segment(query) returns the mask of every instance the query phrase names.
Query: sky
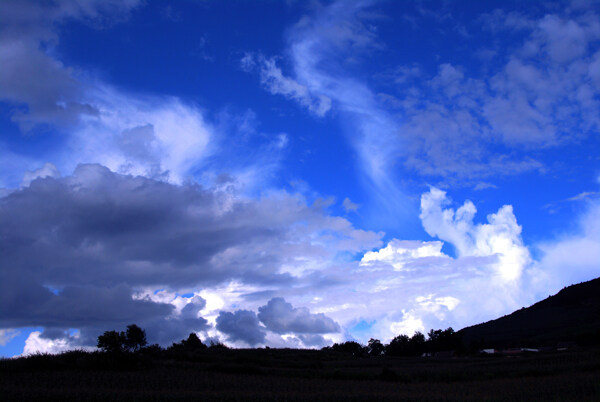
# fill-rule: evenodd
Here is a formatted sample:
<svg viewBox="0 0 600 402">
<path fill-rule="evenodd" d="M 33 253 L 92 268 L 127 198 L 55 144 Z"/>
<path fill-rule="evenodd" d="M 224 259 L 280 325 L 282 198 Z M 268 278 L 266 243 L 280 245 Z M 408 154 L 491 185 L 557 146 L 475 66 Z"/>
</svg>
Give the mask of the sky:
<svg viewBox="0 0 600 402">
<path fill-rule="evenodd" d="M 455 330 L 495 318 L 539 301 L 567 286 L 600 276 L 600 3 L 593 1 L 274 1 L 3 0 L 0 7 L 0 356 L 94 347 L 99 334 L 135 323 L 146 330 L 149 342 L 167 346 L 195 331 L 205 343 L 222 342 L 232 347 L 282 347 L 317 348 L 348 340 L 389 342 L 394 336 L 451 327 Z"/>
</svg>

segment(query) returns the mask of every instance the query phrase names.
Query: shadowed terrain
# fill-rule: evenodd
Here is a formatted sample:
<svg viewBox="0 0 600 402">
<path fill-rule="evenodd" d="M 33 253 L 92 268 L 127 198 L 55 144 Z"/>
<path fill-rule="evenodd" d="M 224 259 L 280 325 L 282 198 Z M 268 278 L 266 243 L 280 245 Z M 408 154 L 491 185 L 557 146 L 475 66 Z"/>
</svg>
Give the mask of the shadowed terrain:
<svg viewBox="0 0 600 402">
<path fill-rule="evenodd" d="M 484 323 L 462 329 L 458 333 L 466 345 L 474 344 L 483 347 L 503 347 L 526 346 L 532 347 L 539 346 L 554 346 L 559 342 L 575 342 L 580 345 L 595 344 L 600 343 L 600 277 L 593 280 L 570 286 L 563 289 L 558 293 L 527 308 L 523 308 L 503 317 Z"/>
<path fill-rule="evenodd" d="M 461 357 L 449 359 L 393 357 L 358 357 L 339 352 L 283 349 L 209 350 L 183 356 L 157 359 L 144 354 L 124 355 L 119 358 L 101 353 L 70 352 L 57 357 L 41 355 L 15 360 L 3 360 L 0 365 L 0 388 L 4 401 L 21 400 L 299 400 L 401 400 L 468 401 L 556 400 L 595 401 L 600 397 L 600 350 L 582 350 L 513 357 Z"/>
</svg>

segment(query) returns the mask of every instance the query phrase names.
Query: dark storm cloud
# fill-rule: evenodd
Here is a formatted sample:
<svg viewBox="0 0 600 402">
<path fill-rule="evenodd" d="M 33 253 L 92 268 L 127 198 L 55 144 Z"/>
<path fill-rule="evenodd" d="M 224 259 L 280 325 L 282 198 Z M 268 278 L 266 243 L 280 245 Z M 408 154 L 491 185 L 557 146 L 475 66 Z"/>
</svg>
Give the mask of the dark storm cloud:
<svg viewBox="0 0 600 402">
<path fill-rule="evenodd" d="M 3 308 L 0 317 L 1 326 L 14 327 L 35 326 L 71 328 L 79 328 L 95 324 L 100 322 L 106 325 L 117 325 L 124 322 L 145 321 L 157 317 L 166 317 L 172 312 L 173 306 L 144 300 L 133 300 L 130 288 L 124 285 L 108 288 L 88 286 L 83 287 L 67 286 L 57 295 L 47 290 L 45 292 L 38 287 L 31 286 L 26 288 L 20 287 L 11 289 L 3 284 Z M 27 298 L 34 302 L 27 302 Z"/>
<path fill-rule="evenodd" d="M 216 328 L 223 333 L 227 335 L 229 341 L 241 341 L 245 342 L 251 346 L 258 344 L 263 343 L 265 339 L 265 331 L 260 325 L 256 315 L 254 312 L 246 310 L 239 310 L 233 313 L 229 312 L 221 312 L 217 318 L 216 322 L 217 324 Z"/>
<path fill-rule="evenodd" d="M 251 205 L 237 204 L 227 211 L 219 211 L 227 199 L 197 186 L 178 186 L 143 178 L 118 175 L 99 165 L 80 165 L 72 176 L 64 179 L 47 178 L 34 180 L 30 187 L 13 193 L 3 199 L 0 208 L 2 242 L 0 259 L 8 268 L 3 271 L 5 275 L 23 278 L 25 271 L 32 282 L 55 287 L 70 285 L 114 286 L 121 283 L 131 285 L 165 285 L 179 286 L 204 283 L 214 283 L 227 278 L 245 276 L 272 281 L 271 275 L 275 274 L 276 256 L 248 256 L 245 266 L 266 265 L 259 273 L 243 271 L 234 263 L 225 271 L 215 266 L 214 256 L 230 247 L 276 236 L 283 229 L 263 224 L 257 219 L 261 213 Z M 284 276 L 274 275 L 275 280 L 284 280 Z"/>
<path fill-rule="evenodd" d="M 46 177 L 33 180 L 30 185 L 0 199 L 0 328 L 15 328 L 31 326 L 60 329 L 76 328 L 81 330 L 83 340 L 91 341 L 103 330 L 120 328 L 132 323 L 147 327 L 149 338 L 166 344 L 193 331 L 203 331 L 209 327 L 205 319 L 196 316 L 206 302 L 197 296 L 178 314 L 170 303 L 135 296 L 141 289 L 199 289 L 234 280 L 247 284 L 280 287 L 304 280 L 288 274 L 278 273 L 281 266 L 302 267 L 307 258 L 327 259 L 338 250 L 354 252 L 379 244 L 379 235 L 354 229 L 344 220 L 328 216 L 320 205 L 307 206 L 302 198 L 282 193 L 254 201 L 239 199 L 227 192 L 203 188 L 197 185 L 175 185 L 151 179 L 117 174 L 100 165 L 80 165 L 71 176 L 59 178 Z M 312 315 L 303 310 L 284 307 L 281 311 L 291 323 L 272 317 L 273 302 L 264 308 L 265 322 L 274 328 L 307 333 L 335 332 L 338 324 L 321 315 Z M 324 227 L 328 228 L 327 247 L 313 244 L 314 234 Z"/>
<path fill-rule="evenodd" d="M 265 306 L 259 307 L 258 319 L 270 330 L 279 334 L 290 333 L 311 334 L 332 333 L 341 331 L 339 325 L 330 318 L 321 313 L 317 314 L 311 314 L 307 308 L 295 308 L 281 297 L 277 297 L 270 300 Z"/>
</svg>

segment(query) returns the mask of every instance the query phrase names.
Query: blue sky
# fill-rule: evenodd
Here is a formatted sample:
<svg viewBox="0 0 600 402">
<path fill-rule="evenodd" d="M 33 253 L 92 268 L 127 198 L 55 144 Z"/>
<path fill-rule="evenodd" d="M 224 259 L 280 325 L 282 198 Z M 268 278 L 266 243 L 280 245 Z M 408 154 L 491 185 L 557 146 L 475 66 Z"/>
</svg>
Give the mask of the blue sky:
<svg viewBox="0 0 600 402">
<path fill-rule="evenodd" d="M 5 1 L 0 4 L 0 242 L 0 352 L 3 356 L 94 346 L 98 333 L 135 323 L 147 329 L 150 341 L 167 345 L 196 331 L 203 340 L 217 339 L 233 346 L 319 347 L 351 338 L 365 343 L 372 336 L 386 342 L 398 334 L 451 326 L 457 329 L 499 316 L 548 296 L 564 286 L 597 277 L 600 272 L 600 8 L 597 2 L 277 1 L 128 1 Z"/>
</svg>

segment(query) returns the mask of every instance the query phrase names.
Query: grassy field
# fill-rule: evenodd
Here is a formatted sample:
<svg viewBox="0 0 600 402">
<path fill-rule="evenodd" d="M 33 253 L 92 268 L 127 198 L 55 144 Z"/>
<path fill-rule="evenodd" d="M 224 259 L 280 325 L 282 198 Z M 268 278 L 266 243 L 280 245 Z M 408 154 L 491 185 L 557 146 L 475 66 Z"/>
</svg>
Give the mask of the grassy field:
<svg viewBox="0 0 600 402">
<path fill-rule="evenodd" d="M 497 401 L 523 401 L 527 400 L 560 401 L 600 401 L 600 349 L 581 350 L 510 357 L 461 357 L 448 359 L 373 357 L 354 357 L 346 354 L 324 351 L 257 349 L 253 350 L 206 350 L 190 355 L 171 357 L 126 354 L 117 357 L 100 353 L 71 352 L 60 356 L 37 355 L 25 358 L 0 361 L 0 393 L 2 401 L 25 400 L 75 400 L 79 401 L 134 400 L 276 400 L 287 401 L 358 400 Z"/>
</svg>

